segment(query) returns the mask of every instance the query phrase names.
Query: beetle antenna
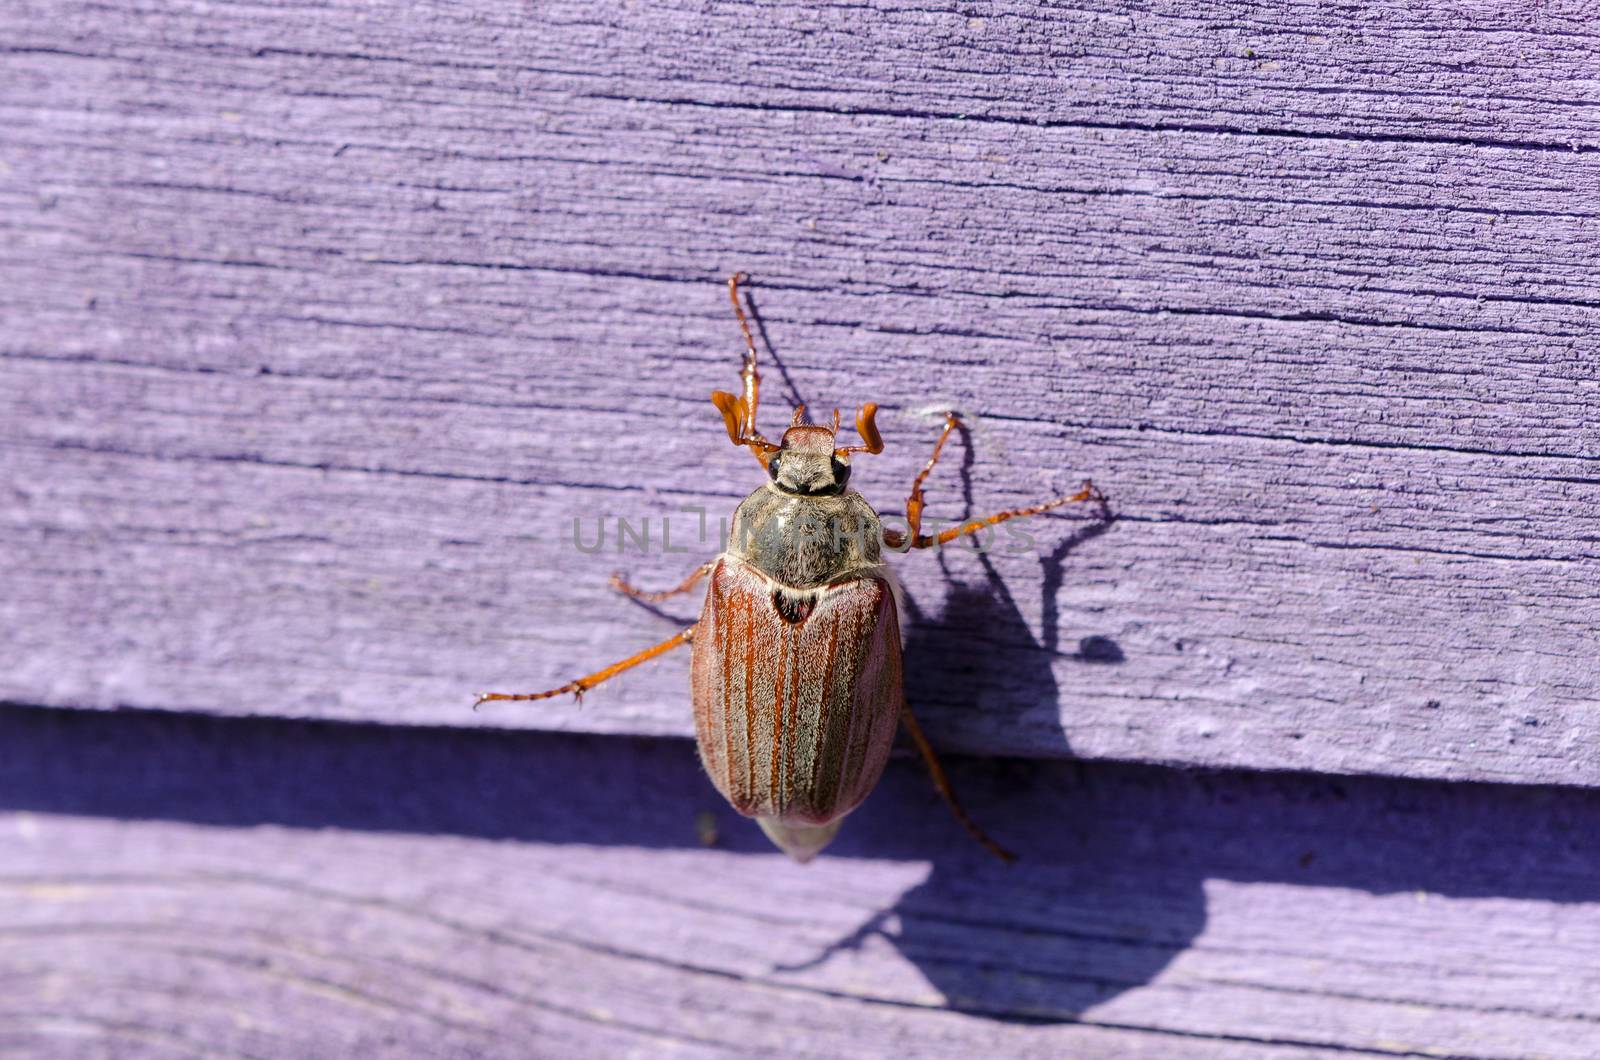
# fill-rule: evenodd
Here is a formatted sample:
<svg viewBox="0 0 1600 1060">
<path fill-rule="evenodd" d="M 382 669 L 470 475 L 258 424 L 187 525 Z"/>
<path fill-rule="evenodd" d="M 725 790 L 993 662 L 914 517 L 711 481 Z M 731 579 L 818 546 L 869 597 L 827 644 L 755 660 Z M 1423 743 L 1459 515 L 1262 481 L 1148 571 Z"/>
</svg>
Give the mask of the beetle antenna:
<svg viewBox="0 0 1600 1060">
<path fill-rule="evenodd" d="M 878 407 L 876 403 L 869 402 L 863 405 L 859 411 L 856 420 L 856 427 L 865 444 L 857 446 L 843 447 L 835 449 L 835 455 L 842 457 L 854 452 L 864 452 L 872 454 L 882 453 L 884 445 L 875 423 L 875 417 Z"/>
</svg>

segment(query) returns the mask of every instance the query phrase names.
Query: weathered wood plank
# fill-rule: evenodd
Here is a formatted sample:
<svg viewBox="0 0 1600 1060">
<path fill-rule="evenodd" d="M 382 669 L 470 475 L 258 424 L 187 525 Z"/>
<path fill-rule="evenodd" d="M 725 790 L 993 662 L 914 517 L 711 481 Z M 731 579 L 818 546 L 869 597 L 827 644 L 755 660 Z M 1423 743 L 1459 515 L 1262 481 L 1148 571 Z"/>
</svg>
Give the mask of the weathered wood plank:
<svg viewBox="0 0 1600 1060">
<path fill-rule="evenodd" d="M 730 383 L 736 344 L 717 280 L 745 266 L 783 371 L 769 370 L 770 403 L 884 401 L 891 452 L 860 469 L 859 485 L 892 510 L 933 437 L 927 408 L 954 403 L 972 418 L 969 454 L 937 478 L 933 512 L 947 518 L 1040 497 L 1093 474 L 1113 495 L 1118 522 L 1074 548 L 1079 523 L 1041 522 L 1033 553 L 902 564 L 920 608 L 914 690 L 942 744 L 969 750 L 1593 784 L 1600 781 L 1594 651 L 1600 441 L 1592 360 L 1600 171 L 1585 93 L 1594 31 L 1546 3 L 1535 19 L 1489 11 L 1441 17 L 1383 9 L 1384 38 L 1363 13 L 1285 6 L 1272 16 L 1158 10 L 1137 16 L 998 8 L 980 28 L 933 9 L 858 35 L 853 9 L 747 5 L 595 15 L 592 5 L 468 19 L 424 5 L 370 19 L 359 6 L 140 9 L 112 4 L 81 20 L 27 4 L 0 13 L 4 55 L 0 408 L 7 592 L 1 601 L 0 694 L 17 700 L 464 724 L 471 690 L 556 683 L 661 635 L 672 626 L 610 597 L 602 582 L 613 565 L 665 584 L 693 560 L 659 552 L 662 519 L 693 546 L 692 504 L 720 513 L 758 479 L 722 441 L 705 392 Z M 650 733 L 688 732 L 682 660 L 665 662 L 585 704 L 498 715 L 494 723 Z M 652 518 L 651 554 L 583 556 L 570 545 L 573 518 Z"/>
<path fill-rule="evenodd" d="M 1600 796 L 1590 792 L 1288 776 L 1202 775 L 1115 765 L 955 763 L 970 803 L 1025 854 L 1015 868 L 993 863 L 950 822 L 909 760 L 891 767 L 886 783 L 814 865 L 795 867 L 723 808 L 684 742 L 9 710 L 0 715 L 0 1040 L 17 1053 L 203 1055 L 720 1055 L 1008 1055 L 1589 1057 L 1600 1047 L 1600 897 L 1592 836 L 1600 825 Z M 719 846 L 697 844 L 696 815 L 715 814 Z"/>
<path fill-rule="evenodd" d="M 8 39 L 10 53 L 105 57 L 136 65 L 153 49 L 284 61 L 349 59 L 369 64 L 424 68 L 436 79 L 417 88 L 445 99 L 462 83 L 492 79 L 520 87 L 554 84 L 575 95 L 663 98 L 687 104 L 934 117 L 1013 123 L 1494 144 L 1568 151 L 1596 146 L 1596 27 L 1585 3 L 1549 0 L 1426 8 L 1391 0 L 1352 9 L 1294 0 L 1264 6 L 1240 2 L 1038 5 L 1017 1 L 974 4 L 882 2 L 865 21 L 861 4 L 736 0 L 693 5 L 544 3 L 536 12 L 484 11 L 467 20 L 450 4 L 414 3 L 404 17 L 375 18 L 359 3 L 307 7 L 240 2 L 190 7 L 84 6 L 103 17 L 52 21 L 62 5 L 25 1 L 14 6 L 27 18 Z"/>
</svg>

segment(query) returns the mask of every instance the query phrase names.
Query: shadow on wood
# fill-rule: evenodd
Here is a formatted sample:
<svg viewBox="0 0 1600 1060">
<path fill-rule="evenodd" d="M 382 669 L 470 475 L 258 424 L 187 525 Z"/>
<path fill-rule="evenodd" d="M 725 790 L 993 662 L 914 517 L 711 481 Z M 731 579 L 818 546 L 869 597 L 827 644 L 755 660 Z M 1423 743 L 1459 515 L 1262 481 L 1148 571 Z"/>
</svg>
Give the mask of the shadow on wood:
<svg viewBox="0 0 1600 1060">
<path fill-rule="evenodd" d="M 974 888 L 974 859 L 988 856 L 975 848 L 964 857 L 935 859 L 928 879 L 816 960 L 859 946 L 875 933 L 892 942 L 938 990 L 951 1008 L 1001 1019 L 1066 1020 L 1121 990 L 1150 980 L 1205 924 L 1203 904 L 1198 893 L 1187 893 L 1168 913 L 1154 942 L 1105 933 L 1104 923 L 1072 926 L 1014 921 L 1008 871 L 1001 871 L 987 887 Z M 1069 759 L 1071 749 L 1056 723 L 1060 694 L 1052 664 L 1061 637 L 1054 595 L 1063 583 L 1065 562 L 1073 550 L 1109 529 L 1114 517 L 1103 501 L 1097 518 L 1061 541 L 1042 559 L 1043 643 L 1037 642 L 1011 592 L 982 547 L 975 552 L 982 579 L 964 580 L 952 575 L 946 551 L 937 553 L 947 591 L 934 621 L 914 599 L 907 597 L 906 687 L 913 709 L 929 704 L 950 713 L 983 709 L 988 700 L 1014 712 L 991 725 L 1029 725 L 1056 735 L 1047 757 Z M 1004 801 L 990 804 L 977 818 L 980 824 L 1030 862 L 1049 847 L 1027 825 L 1055 819 L 1048 809 L 1035 813 Z M 1121 662 L 1123 650 L 1107 636 L 1084 636 L 1072 657 L 1088 664 Z M 962 429 L 962 521 L 974 517 L 971 437 Z M 946 817 L 943 805 L 933 804 L 928 813 Z M 937 724 L 930 735 L 936 749 L 941 743 Z M 967 786 L 956 783 L 959 798 Z"/>
<path fill-rule="evenodd" d="M 929 874 L 887 907 L 864 911 L 857 930 L 799 962 L 772 961 L 771 980 L 788 981 L 880 938 L 890 941 L 955 1010 L 1008 1020 L 1061 1021 L 1149 981 L 1187 949 L 1208 923 L 1207 882 L 1227 880 L 1297 885 L 1283 890 L 1311 895 L 1318 888 L 1567 902 L 1592 902 L 1600 892 L 1600 851 L 1583 840 L 1600 829 L 1600 794 L 1587 791 L 1285 775 L 1205 774 L 1110 764 L 954 760 L 951 770 L 972 811 L 1025 856 L 1016 867 L 996 863 L 953 825 L 916 764 L 901 759 L 824 858 L 856 860 L 849 873 L 864 882 L 903 873 L 906 863 L 928 862 Z M 719 803 L 685 741 L 390 728 L 127 713 L 111 715 L 13 708 L 0 712 L 0 807 L 48 813 L 247 826 L 438 834 L 573 846 L 573 866 L 585 864 L 584 846 L 694 851 L 697 815 L 713 814 L 723 856 L 769 858 L 756 871 L 782 893 L 805 892 L 806 872 L 775 854 L 756 830 Z M 1304 936 L 1320 946 L 1339 946 L 1336 930 L 1308 922 Z M 507 880 L 506 887 L 539 889 L 539 880 Z"/>
</svg>

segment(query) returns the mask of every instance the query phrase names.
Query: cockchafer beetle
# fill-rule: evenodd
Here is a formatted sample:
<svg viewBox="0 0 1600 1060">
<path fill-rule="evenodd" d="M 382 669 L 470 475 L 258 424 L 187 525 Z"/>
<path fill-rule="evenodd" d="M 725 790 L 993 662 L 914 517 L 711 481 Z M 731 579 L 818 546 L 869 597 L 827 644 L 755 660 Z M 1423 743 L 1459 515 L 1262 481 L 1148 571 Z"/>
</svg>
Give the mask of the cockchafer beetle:
<svg viewBox="0 0 1600 1060">
<path fill-rule="evenodd" d="M 612 576 L 615 589 L 651 604 L 685 592 L 709 575 L 709 585 L 698 621 L 667 640 L 587 676 L 547 691 L 523 694 L 479 693 L 476 702 L 537 700 L 586 690 L 680 645 L 692 644 L 691 687 L 699 756 L 716 789 L 743 815 L 753 817 L 775 844 L 797 861 L 807 862 L 834 837 L 844 817 L 861 803 L 880 779 L 898 726 L 902 724 L 921 755 L 938 791 L 963 826 L 991 852 L 1008 861 L 1014 857 L 974 823 L 956 799 L 941 765 L 912 712 L 903 692 L 899 585 L 881 556 L 883 547 L 899 551 L 935 547 L 1008 520 L 1103 497 L 1090 482 L 1068 496 L 970 521 L 933 535 L 922 535 L 923 485 L 961 419 L 950 410 L 928 461 L 914 479 L 906 505 L 906 532 L 883 528 L 875 510 L 848 484 L 851 454 L 882 452 L 874 402 L 862 405 L 855 422 L 861 445 L 838 447 L 839 412 L 826 427 L 805 422 L 801 405 L 777 445 L 756 429 L 760 382 L 756 348 L 739 292 L 743 273 L 728 280 L 728 292 L 745 344 L 741 395 L 716 390 L 712 395 L 733 445 L 750 448 L 770 477 L 738 506 L 726 550 L 669 591 L 643 592 Z"/>
</svg>

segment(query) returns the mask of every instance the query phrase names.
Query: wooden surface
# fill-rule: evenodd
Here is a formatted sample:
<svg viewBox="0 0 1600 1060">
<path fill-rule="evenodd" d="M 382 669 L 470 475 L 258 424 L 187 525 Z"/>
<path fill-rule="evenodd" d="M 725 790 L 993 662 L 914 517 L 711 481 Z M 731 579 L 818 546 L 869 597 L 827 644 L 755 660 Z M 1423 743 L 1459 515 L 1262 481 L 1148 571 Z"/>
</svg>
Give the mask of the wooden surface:
<svg viewBox="0 0 1600 1060">
<path fill-rule="evenodd" d="M 815 864 L 796 867 L 720 803 L 684 742 L 9 710 L 0 727 L 0 1050 L 15 1056 L 606 1056 L 717 1055 L 1309 1057 L 1316 1056 L 1591 1057 L 1600 1049 L 1600 914 L 1595 793 L 1367 779 L 1200 774 L 1109 764 L 955 764 L 974 809 L 1024 855 L 1013 868 L 991 860 L 949 820 L 911 760 L 891 765 L 885 784 Z M 695 818 L 714 813 L 719 844 L 701 847 Z"/>
<path fill-rule="evenodd" d="M 719 280 L 748 268 L 769 349 L 769 428 L 798 396 L 821 408 L 879 400 L 890 452 L 862 464 L 856 482 L 884 511 L 896 510 L 948 404 L 973 426 L 934 481 L 932 514 L 949 519 L 1066 491 L 1090 474 L 1113 496 L 1113 524 L 1041 519 L 1021 555 L 911 557 L 917 700 L 942 746 L 985 752 L 1580 784 L 1600 782 L 1593 637 L 1600 604 L 1595 354 L 1598 168 L 1593 21 L 1560 4 L 1428 14 L 1284 4 L 1275 11 L 922 6 L 862 29 L 855 5 L 543 6 L 514 14 L 417 4 L 378 15 L 354 1 L 330 6 L 9 4 L 4 14 L 0 432 L 6 489 L 0 694 L 17 702 L 656 734 L 687 734 L 686 659 L 666 660 L 586 702 L 470 716 L 472 691 L 546 687 L 611 661 L 675 628 L 605 589 L 612 567 L 664 586 L 708 552 L 685 505 L 726 513 L 760 473 L 724 441 L 707 392 L 732 384 L 738 346 Z M 653 525 L 648 555 L 614 553 L 616 518 Z M 576 551 L 571 526 L 605 517 L 612 529 L 604 555 Z M 661 554 L 660 525 L 669 519 L 684 556 Z"/>
<path fill-rule="evenodd" d="M 1590 1057 L 1600 1052 L 1597 895 L 1600 483 L 1594 329 L 1600 318 L 1600 59 L 1592 5 L 1026 4 L 160 4 L 17 1 L 0 7 L 0 697 L 0 775 L 0 1053 L 30 1057 L 746 1055 Z M 1024 860 L 1007 871 L 969 843 L 904 759 L 816 864 L 796 868 L 717 799 L 682 736 L 690 731 L 686 658 L 667 658 L 585 699 L 472 715 L 473 691 L 548 687 L 672 633 L 695 601 L 650 612 L 606 590 L 612 569 L 664 587 L 716 547 L 699 535 L 761 478 L 725 441 L 707 392 L 733 385 L 739 347 L 720 282 L 735 268 L 753 273 L 772 430 L 800 400 L 821 411 L 877 400 L 888 451 L 857 464 L 854 485 L 895 514 L 948 406 L 971 424 L 933 479 L 930 514 L 952 520 L 1099 482 L 1111 508 L 1037 520 L 1026 548 L 907 557 L 909 690 L 939 747 L 1008 757 L 951 761 L 971 810 Z M 617 520 L 650 521 L 649 547 L 617 551 Z"/>
</svg>

